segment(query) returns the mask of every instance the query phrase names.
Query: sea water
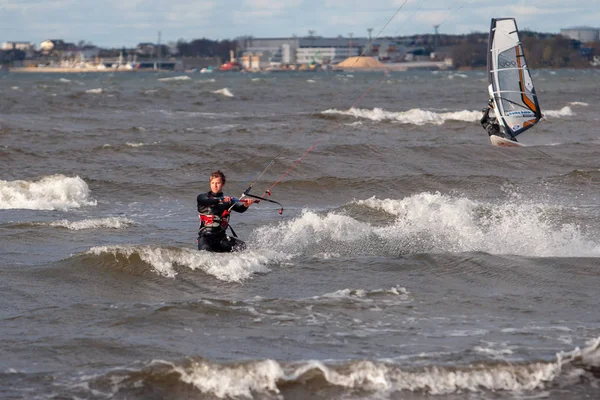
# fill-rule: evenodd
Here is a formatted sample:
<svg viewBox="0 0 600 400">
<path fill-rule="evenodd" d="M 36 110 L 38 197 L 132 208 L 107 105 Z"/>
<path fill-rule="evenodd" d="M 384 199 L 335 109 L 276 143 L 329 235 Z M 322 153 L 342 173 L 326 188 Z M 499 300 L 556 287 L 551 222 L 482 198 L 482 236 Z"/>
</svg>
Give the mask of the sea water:
<svg viewBox="0 0 600 400">
<path fill-rule="evenodd" d="M 589 70 L 539 70 L 532 73 L 545 119 L 518 139 L 528 147 L 509 149 L 492 147 L 478 121 L 487 102 L 487 75 L 481 71 L 364 73 L 310 72 L 253 74 L 216 72 L 211 75 L 167 73 L 3 74 L 0 81 L 0 397 L 31 399 L 201 399 L 226 398 L 285 399 L 428 399 L 599 398 L 600 314 L 597 307 L 600 282 L 600 205 L 599 71 Z M 275 162 L 251 187 L 256 196 L 271 188 L 271 198 L 284 204 L 282 216 L 277 205 L 261 202 L 230 219 L 237 234 L 249 245 L 245 252 L 230 254 L 199 253 L 195 244 L 198 226 L 196 195 L 209 190 L 208 175 L 218 168 L 227 174 L 226 195 L 239 197 L 274 158 Z"/>
</svg>

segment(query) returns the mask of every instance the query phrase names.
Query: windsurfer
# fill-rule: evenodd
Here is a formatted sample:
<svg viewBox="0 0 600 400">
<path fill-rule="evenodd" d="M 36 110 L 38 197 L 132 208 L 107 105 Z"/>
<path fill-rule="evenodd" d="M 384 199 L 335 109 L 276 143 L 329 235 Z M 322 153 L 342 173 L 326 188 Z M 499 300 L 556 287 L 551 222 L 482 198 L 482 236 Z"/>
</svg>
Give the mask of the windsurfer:
<svg viewBox="0 0 600 400">
<path fill-rule="evenodd" d="M 508 139 L 517 142 L 516 138 L 512 137 L 508 138 L 505 135 L 501 130 L 498 122 L 497 117 L 489 117 L 490 110 L 494 108 L 493 99 L 490 99 L 487 108 L 482 110 L 483 114 L 480 120 L 480 122 L 483 127 L 488 133 L 489 137 L 493 135 Z"/>
<path fill-rule="evenodd" d="M 252 199 L 247 199 L 239 200 L 233 197 L 223 195 L 222 189 L 225 184 L 226 180 L 224 173 L 219 170 L 211 174 L 209 180 L 211 190 L 207 193 L 203 193 L 197 196 L 197 209 L 199 213 L 200 221 L 200 228 L 198 236 L 198 249 L 217 252 L 227 252 L 244 250 L 247 245 L 237 237 L 231 228 L 234 237 L 230 237 L 225 233 L 229 225 L 230 210 L 242 213 L 246 211 L 251 204 L 256 201 Z"/>
</svg>

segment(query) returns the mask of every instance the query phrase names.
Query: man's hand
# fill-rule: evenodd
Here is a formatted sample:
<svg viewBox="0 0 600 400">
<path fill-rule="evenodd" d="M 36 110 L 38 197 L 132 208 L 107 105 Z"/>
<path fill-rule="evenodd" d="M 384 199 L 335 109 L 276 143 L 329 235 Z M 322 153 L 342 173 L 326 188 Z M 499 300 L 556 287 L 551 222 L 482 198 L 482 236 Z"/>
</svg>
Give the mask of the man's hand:
<svg viewBox="0 0 600 400">
<path fill-rule="evenodd" d="M 256 200 L 252 199 L 243 199 L 241 200 L 240 200 L 244 205 L 246 208 L 248 207 L 252 204 L 256 202 Z"/>
</svg>

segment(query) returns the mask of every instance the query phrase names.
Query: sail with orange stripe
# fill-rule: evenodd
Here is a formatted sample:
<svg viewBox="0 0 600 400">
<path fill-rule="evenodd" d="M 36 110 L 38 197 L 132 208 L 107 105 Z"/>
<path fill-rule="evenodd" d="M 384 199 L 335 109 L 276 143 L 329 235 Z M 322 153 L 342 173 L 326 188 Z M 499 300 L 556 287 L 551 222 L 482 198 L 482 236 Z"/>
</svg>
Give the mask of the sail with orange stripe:
<svg viewBox="0 0 600 400">
<path fill-rule="evenodd" d="M 494 101 L 494 109 L 500 125 L 507 137 L 515 137 L 537 124 L 542 116 L 538 100 L 519 36 L 516 20 L 512 18 L 499 18 L 491 20 L 488 50 L 488 61 L 489 93 Z"/>
</svg>

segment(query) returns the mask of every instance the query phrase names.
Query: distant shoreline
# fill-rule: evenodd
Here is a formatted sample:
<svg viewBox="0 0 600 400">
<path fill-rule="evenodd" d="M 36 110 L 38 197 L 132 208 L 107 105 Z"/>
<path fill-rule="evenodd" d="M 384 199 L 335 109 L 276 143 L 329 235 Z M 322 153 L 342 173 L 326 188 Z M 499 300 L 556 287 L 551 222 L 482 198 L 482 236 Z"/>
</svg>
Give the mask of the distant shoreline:
<svg viewBox="0 0 600 400">
<path fill-rule="evenodd" d="M 145 70 L 127 69 L 118 69 L 108 68 L 104 69 L 84 68 L 55 67 L 38 67 L 34 68 L 28 67 L 10 67 L 7 72 L 28 73 L 96 73 L 119 72 L 137 72 Z"/>
</svg>

